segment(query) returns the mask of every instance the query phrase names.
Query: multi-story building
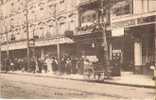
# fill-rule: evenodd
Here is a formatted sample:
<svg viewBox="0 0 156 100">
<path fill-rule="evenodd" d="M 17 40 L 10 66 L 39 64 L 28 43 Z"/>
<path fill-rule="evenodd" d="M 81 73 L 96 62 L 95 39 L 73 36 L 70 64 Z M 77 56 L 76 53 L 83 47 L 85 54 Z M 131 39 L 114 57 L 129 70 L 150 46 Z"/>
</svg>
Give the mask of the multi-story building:
<svg viewBox="0 0 156 100">
<path fill-rule="evenodd" d="M 136 67 L 134 69 L 138 72 L 145 72 L 145 74 L 147 70 L 150 70 L 150 65 L 155 62 L 155 46 L 156 20 L 156 1 L 154 0 L 129 0 L 132 8 L 131 12 L 123 16 L 114 16 L 116 17 L 112 18 L 113 28 L 114 29 L 113 33 L 123 33 L 123 40 L 121 46 L 122 49 L 120 49 L 123 53 L 123 60 L 124 66 L 131 64 L 132 64 Z"/>
<path fill-rule="evenodd" d="M 1 37 L 1 47 L 2 53 L 5 57 L 5 51 L 9 50 L 10 56 L 15 57 L 26 56 L 27 40 L 27 32 L 26 21 L 29 25 L 28 29 L 29 29 L 30 40 L 35 37 L 35 42 L 36 54 L 42 57 L 50 54 L 56 56 L 58 51 L 57 46 L 59 43 L 61 47 L 61 54 L 72 55 L 76 54 L 82 56 L 90 56 L 90 58 L 94 58 L 94 56 L 100 57 L 104 55 L 103 48 L 105 45 L 103 33 L 100 29 L 98 23 L 102 24 L 108 21 L 107 20 L 106 17 L 102 17 L 100 5 L 102 0 L 28 0 L 28 2 L 25 0 L 3 0 L 0 5 L 1 21 L 0 29 Z M 111 0 L 114 1 L 119 1 L 117 2 L 112 2 L 111 6 L 111 26 L 112 36 L 109 42 L 110 61 L 114 55 L 119 55 L 123 64 L 126 69 L 129 64 L 132 64 L 138 67 L 134 67 L 139 69 L 143 66 L 153 61 L 155 57 L 155 36 L 156 30 L 155 26 L 156 22 L 156 0 Z M 65 33 L 74 33 L 72 39 L 65 36 Z M 104 7 L 108 5 L 108 1 L 104 0 Z M 28 21 L 26 19 L 26 14 L 28 15 Z M 28 9 L 28 14 L 26 12 L 26 9 Z"/>
<path fill-rule="evenodd" d="M 127 69 L 130 64 L 136 66 L 133 68 L 140 71 L 141 68 L 143 73 L 143 66 L 146 66 L 145 68 L 149 69 L 146 65 L 155 61 L 154 59 L 155 57 L 155 41 L 156 25 L 155 27 L 156 21 L 156 1 L 154 0 L 118 0 L 118 2 L 114 1 L 113 3 L 112 1 L 111 16 L 111 26 L 112 36 L 111 41 L 109 45 L 110 56 L 110 60 L 114 58 L 111 57 L 119 56 L 119 57 L 124 68 Z M 81 32 L 81 36 L 84 33 L 90 33 L 90 35 L 96 33 L 97 36 L 97 32 L 91 32 L 90 27 L 94 26 L 95 23 L 103 19 L 100 19 L 98 9 L 99 5 L 98 4 L 99 0 L 92 0 L 90 1 L 88 0 L 88 3 L 82 3 L 79 8 L 80 18 L 80 25 L 85 32 Z M 103 6 L 107 6 L 108 1 L 107 3 L 106 1 Z M 103 20 L 107 21 L 106 17 Z M 99 37 L 95 37 L 99 39 L 101 35 Z M 93 42 L 89 43 L 92 44 Z M 87 31 L 89 30 L 90 32 Z"/>
<path fill-rule="evenodd" d="M 12 57 L 26 57 L 27 51 L 26 53 L 27 43 L 27 34 L 29 34 L 30 46 L 32 41 L 31 40 L 35 39 L 35 43 L 32 45 L 35 45 L 36 53 L 37 55 L 41 56 L 50 55 L 48 54 L 55 56 L 57 55 L 56 45 L 59 44 L 62 46 L 59 48 L 64 48 L 66 49 L 62 49 L 63 54 L 68 54 L 71 50 L 69 46 L 74 41 L 64 36 L 65 31 L 72 31 L 74 32 L 78 24 L 78 15 L 77 8 L 78 0 L 25 0 L 1 0 L 0 10 L 1 12 L 1 28 L 1 45 L 2 55 L 6 57 L 6 51 L 9 51 L 9 56 Z M 28 29 L 27 26 L 27 21 L 28 23 Z M 28 19 L 25 17 L 28 16 Z"/>
</svg>

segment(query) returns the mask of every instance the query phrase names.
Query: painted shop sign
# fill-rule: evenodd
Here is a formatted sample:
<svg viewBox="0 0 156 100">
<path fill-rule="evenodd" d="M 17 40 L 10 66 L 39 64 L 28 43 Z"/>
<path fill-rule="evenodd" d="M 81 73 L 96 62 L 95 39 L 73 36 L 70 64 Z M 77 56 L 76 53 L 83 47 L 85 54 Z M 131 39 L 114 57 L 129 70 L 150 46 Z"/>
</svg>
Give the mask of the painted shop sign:
<svg viewBox="0 0 156 100">
<path fill-rule="evenodd" d="M 58 38 L 50 40 L 45 40 L 37 41 L 35 42 L 35 46 L 39 47 L 40 46 L 47 46 L 52 45 L 61 44 L 70 43 L 68 44 L 73 43 L 75 42 L 71 39 L 66 37 L 62 37 L 64 38 Z"/>
<path fill-rule="evenodd" d="M 112 27 L 115 28 L 120 27 L 124 27 L 134 25 L 136 25 L 136 20 L 133 19 L 131 20 L 122 21 L 117 23 L 112 24 Z"/>
<path fill-rule="evenodd" d="M 24 49 L 27 48 L 27 44 L 25 40 L 24 42 L 23 42 L 9 43 L 8 45 L 4 44 L 6 45 L 2 45 L 2 51 L 6 51 L 7 49 L 10 50 Z"/>
<path fill-rule="evenodd" d="M 151 16 L 139 18 L 128 20 L 115 23 L 112 24 L 112 28 L 124 27 L 133 26 L 140 24 L 143 24 L 152 22 L 156 22 L 156 16 L 154 15 L 155 16 Z"/>
<path fill-rule="evenodd" d="M 148 16 L 150 17 L 138 18 L 137 20 L 137 24 L 141 24 L 145 23 L 154 22 L 156 21 L 156 16 Z"/>
</svg>

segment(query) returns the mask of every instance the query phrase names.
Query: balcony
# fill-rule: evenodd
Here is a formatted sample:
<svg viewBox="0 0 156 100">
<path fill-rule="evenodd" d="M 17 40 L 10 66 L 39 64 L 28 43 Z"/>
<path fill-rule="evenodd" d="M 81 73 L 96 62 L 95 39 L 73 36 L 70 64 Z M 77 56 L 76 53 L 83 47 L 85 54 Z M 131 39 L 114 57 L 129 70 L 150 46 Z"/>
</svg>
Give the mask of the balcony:
<svg viewBox="0 0 156 100">
<path fill-rule="evenodd" d="M 79 35 L 90 34 L 94 32 L 98 32 L 102 31 L 102 25 L 100 24 L 96 24 L 98 23 L 94 24 L 78 27 L 76 29 L 76 33 L 73 35 Z"/>
</svg>

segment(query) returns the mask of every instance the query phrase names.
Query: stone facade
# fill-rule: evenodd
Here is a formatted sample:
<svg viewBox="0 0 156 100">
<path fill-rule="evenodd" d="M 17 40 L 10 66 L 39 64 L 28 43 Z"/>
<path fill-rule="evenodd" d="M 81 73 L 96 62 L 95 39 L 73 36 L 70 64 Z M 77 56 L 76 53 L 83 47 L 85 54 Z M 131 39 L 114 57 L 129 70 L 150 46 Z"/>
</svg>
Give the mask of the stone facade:
<svg viewBox="0 0 156 100">
<path fill-rule="evenodd" d="M 77 9 L 76 8 L 78 4 L 78 0 L 32 0 L 27 0 L 29 2 L 25 2 L 27 1 L 25 0 L 7 0 L 2 2 L 4 3 L 0 5 L 1 17 L 1 24 L 0 26 L 2 39 L 2 43 L 7 41 L 6 36 L 7 35 L 2 33 L 8 33 L 8 40 L 11 41 L 18 41 L 25 40 L 26 38 L 26 34 L 27 30 L 26 29 L 26 16 L 25 18 L 26 10 L 27 9 L 28 9 L 28 13 L 29 31 L 30 39 L 33 38 L 33 35 L 38 37 L 40 39 L 45 39 L 54 37 L 57 35 L 63 35 L 66 30 L 70 30 L 74 31 L 78 24 L 78 18 Z M 59 30 L 57 31 L 56 32 L 56 27 Z M 28 7 L 26 8 L 26 3 Z"/>
<path fill-rule="evenodd" d="M 23 49 L 27 48 L 26 40 L 27 36 L 26 37 L 27 32 L 26 27 L 26 8 L 28 11 L 29 33 L 31 39 L 36 36 L 38 41 L 36 41 L 37 47 L 40 47 L 54 45 L 55 43 L 50 44 L 49 40 L 50 42 L 57 37 L 64 36 L 65 31 L 73 31 L 75 35 L 89 34 L 99 21 L 102 20 L 106 21 L 106 19 L 100 19 L 98 10 L 99 5 L 94 5 L 94 2 L 96 2 L 99 0 L 1 0 L 0 11 L 0 25 L 1 43 L 2 43 L 1 47 L 2 51 L 6 51 L 8 47 L 6 42 L 9 41 L 10 45 L 10 50 Z M 119 0 L 119 2 L 113 5 L 111 18 L 112 24 L 111 31 L 112 29 L 112 36 L 116 33 L 115 37 L 121 36 L 121 37 L 125 35 L 127 28 L 128 30 L 132 29 L 131 33 L 137 34 L 137 32 L 141 33 L 145 32 L 143 29 L 147 24 L 149 28 L 154 26 L 156 22 L 155 18 L 156 14 L 156 0 Z M 147 50 L 142 51 L 144 44 L 139 43 L 132 44 L 134 48 L 132 53 L 127 54 L 130 59 L 129 55 L 134 55 L 132 56 L 133 63 L 137 65 L 137 64 L 142 65 L 145 60 L 149 61 L 148 58 L 149 55 L 144 54 L 145 51 L 151 52 Z M 110 56 L 113 51 L 122 51 L 123 48 L 120 43 L 116 42 L 115 41 L 116 45 L 110 44 L 111 48 Z M 94 40 L 90 38 L 90 42 L 88 38 L 83 40 L 87 40 L 89 46 L 86 52 L 97 46 Z M 137 28 L 141 31 L 134 31 L 133 28 Z M 71 43 L 71 40 L 66 41 L 66 43 Z M 85 43 L 84 49 L 84 52 L 87 47 Z M 146 31 L 146 35 L 149 34 L 150 31 Z M 135 54 L 139 51 L 139 55 Z M 138 26 L 143 27 L 139 29 Z M 129 58 L 125 60 L 130 61 Z M 123 43 L 125 41 L 119 41 Z M 132 42 L 138 42 L 137 40 Z M 135 60 L 133 59 L 136 55 Z M 153 34 L 155 32 L 150 32 Z M 53 41 L 58 41 L 57 39 Z M 95 33 L 94 35 L 91 37 L 94 37 Z M 141 39 L 138 41 L 142 41 Z M 23 44 L 21 47 L 21 43 Z M 148 42 L 150 41 L 145 40 Z M 85 42 L 80 41 L 83 43 Z M 26 6 L 27 3 L 27 8 Z M 97 50 L 92 50 L 95 51 Z"/>
</svg>

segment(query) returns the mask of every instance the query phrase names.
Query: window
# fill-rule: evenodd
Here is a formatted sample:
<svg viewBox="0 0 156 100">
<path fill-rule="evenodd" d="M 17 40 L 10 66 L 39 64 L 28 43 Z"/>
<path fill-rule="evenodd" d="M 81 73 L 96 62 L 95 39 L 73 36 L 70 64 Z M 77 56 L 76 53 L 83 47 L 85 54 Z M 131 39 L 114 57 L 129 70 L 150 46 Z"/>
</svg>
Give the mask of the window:
<svg viewBox="0 0 156 100">
<path fill-rule="evenodd" d="M 11 34 L 11 41 L 14 41 L 16 39 L 14 34 Z"/>
<path fill-rule="evenodd" d="M 156 11 L 156 0 L 148 0 L 148 3 L 149 11 Z"/>
<path fill-rule="evenodd" d="M 40 27 L 40 30 L 45 29 L 42 27 Z"/>
<path fill-rule="evenodd" d="M 119 16 L 124 15 L 131 14 L 133 9 L 132 6 L 132 0 L 125 0 L 127 1 L 122 1 L 117 3 L 117 4 L 113 6 L 112 13 L 114 16 Z"/>
<path fill-rule="evenodd" d="M 40 8 L 40 10 L 44 10 L 44 8 Z"/>
<path fill-rule="evenodd" d="M 61 0 L 59 3 L 58 9 L 60 10 L 64 10 L 65 8 L 65 4 L 64 0 Z"/>
<path fill-rule="evenodd" d="M 63 23 L 60 23 L 60 34 L 64 34 L 65 30 L 66 30 L 65 26 L 65 22 L 61 22 Z"/>
<path fill-rule="evenodd" d="M 64 0 L 61 0 L 60 3 L 61 4 L 65 3 L 64 2 Z"/>
<path fill-rule="evenodd" d="M 52 8 L 53 6 L 53 4 L 52 4 L 48 6 L 50 7 L 48 8 Z"/>
<path fill-rule="evenodd" d="M 32 9 L 31 13 L 35 13 L 34 9 L 33 11 Z"/>
<path fill-rule="evenodd" d="M 14 6 L 14 3 L 11 3 L 11 6 Z"/>
<path fill-rule="evenodd" d="M 94 23 L 96 20 L 96 11 L 94 10 L 88 10 L 83 13 L 82 14 L 81 19 L 81 23 Z"/>
<path fill-rule="evenodd" d="M 74 30 L 76 26 L 76 24 L 74 20 L 71 20 L 70 23 L 70 30 Z"/>
</svg>

